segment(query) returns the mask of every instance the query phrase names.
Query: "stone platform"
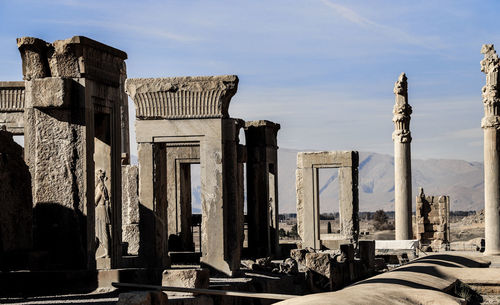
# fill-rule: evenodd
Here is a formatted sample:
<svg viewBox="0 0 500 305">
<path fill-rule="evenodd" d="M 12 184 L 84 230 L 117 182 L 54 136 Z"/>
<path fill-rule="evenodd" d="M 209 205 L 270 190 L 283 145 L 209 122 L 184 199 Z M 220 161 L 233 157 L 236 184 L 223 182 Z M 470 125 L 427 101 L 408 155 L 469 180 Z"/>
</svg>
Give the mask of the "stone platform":
<svg viewBox="0 0 500 305">
<path fill-rule="evenodd" d="M 478 293 L 470 290 L 471 287 L 479 289 L 479 293 L 489 292 L 480 288 L 489 287 L 500 287 L 500 269 L 495 267 L 499 258 L 484 256 L 476 252 L 460 253 L 447 252 L 421 257 L 405 265 L 393 270 L 356 283 L 339 291 L 314 294 L 291 299 L 278 303 L 284 305 L 319 304 L 439 304 L 466 304 L 464 299 L 467 295 L 481 298 Z M 490 263 L 489 258 L 494 260 L 495 264 Z M 468 287 L 463 285 L 464 283 L 471 285 Z"/>
</svg>

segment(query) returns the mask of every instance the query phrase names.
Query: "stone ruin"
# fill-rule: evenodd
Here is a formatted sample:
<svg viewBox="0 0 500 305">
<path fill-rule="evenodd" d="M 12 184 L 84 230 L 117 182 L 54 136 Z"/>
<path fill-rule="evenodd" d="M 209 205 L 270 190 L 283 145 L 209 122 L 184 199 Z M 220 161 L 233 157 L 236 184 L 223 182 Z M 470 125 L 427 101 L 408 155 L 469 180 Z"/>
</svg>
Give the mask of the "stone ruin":
<svg viewBox="0 0 500 305">
<path fill-rule="evenodd" d="M 449 214 L 450 214 L 450 196 L 425 196 L 423 188 L 420 188 L 420 192 L 416 199 L 416 235 L 421 247 L 424 251 L 438 251 L 449 246 L 450 240 Z"/>
<path fill-rule="evenodd" d="M 237 89 L 239 80 L 236 75 L 214 76 L 127 79 L 124 52 L 85 37 L 76 36 L 69 39 L 48 43 L 38 38 L 24 37 L 17 41 L 23 64 L 24 82 L 0 82 L 0 174 L 3 178 L 0 187 L 0 200 L 3 210 L 0 227 L 2 267 L 9 269 L 50 270 L 51 281 L 51 287 L 64 287 L 89 281 L 100 287 L 109 287 L 110 282 L 128 278 L 143 279 L 157 283 L 159 278 L 169 285 L 184 285 L 195 288 L 207 288 L 208 269 L 215 274 L 233 276 L 240 274 L 242 257 L 255 259 L 253 271 L 271 271 L 296 277 L 280 278 L 278 283 L 289 283 L 283 289 L 296 289 L 303 279 L 297 281 L 299 263 L 290 257 L 277 266 L 270 258 L 287 257 L 288 253 L 280 248 L 278 232 L 278 154 L 277 135 L 281 125 L 266 120 L 246 121 L 229 117 L 229 104 Z M 359 244 L 359 258 L 355 259 L 353 249 L 358 249 L 358 193 L 357 188 L 358 152 L 340 152 L 300 153 L 298 159 L 299 231 L 305 246 L 320 250 L 322 245 L 334 248 L 329 240 L 319 240 L 318 168 L 339 167 L 341 182 L 341 237 L 335 241 L 340 255 L 330 253 L 327 260 L 322 256 L 316 264 L 313 254 L 304 267 L 307 272 L 328 267 L 329 272 L 318 272 L 327 278 L 338 278 L 328 289 L 335 289 L 373 272 L 374 245 Z M 187 256 L 195 252 L 192 228 L 191 167 L 199 163 L 201 171 L 201 266 L 207 269 L 170 269 L 173 255 Z M 138 146 L 139 166 L 130 165 L 127 93 L 136 106 L 136 139 Z M 28 272 L 20 279 L 27 283 L 37 282 L 37 274 Z M 13 135 L 24 136 L 25 149 L 13 142 Z M 245 188 L 247 192 L 247 216 L 244 215 Z M 245 146 L 240 143 L 240 130 L 245 134 Z M 245 222 L 248 228 L 246 249 L 244 230 Z M 313 280 L 308 287 L 318 285 Z M 251 292 L 256 287 L 246 286 Z"/>
<path fill-rule="evenodd" d="M 48 253 L 49 268 L 101 269 L 114 268 L 120 266 L 121 246 L 121 178 L 122 132 L 121 119 L 127 104 L 123 85 L 126 77 L 124 61 L 128 56 L 121 51 L 84 37 L 76 36 L 69 39 L 49 43 L 36 38 L 26 37 L 18 39 L 17 43 L 22 58 L 25 83 L 24 125 L 25 159 L 31 171 L 34 214 L 34 248 Z"/>
<path fill-rule="evenodd" d="M 243 120 L 229 118 L 228 111 L 230 99 L 236 92 L 238 81 L 237 76 L 222 76 L 218 77 L 190 77 L 147 79 L 127 79 L 126 88 L 136 106 L 136 136 L 138 144 L 139 164 L 139 200 L 145 212 L 140 214 L 140 221 L 146 224 L 144 238 L 151 238 L 140 243 L 149 248 L 143 252 L 150 256 L 148 262 L 161 266 L 168 266 L 168 242 L 172 235 L 179 235 L 183 250 L 192 250 L 191 219 L 191 203 L 187 195 L 191 190 L 188 172 L 190 164 L 199 163 L 201 169 L 202 215 L 202 262 L 217 270 L 231 274 L 239 269 L 240 255 L 243 242 L 243 160 L 238 138 L 240 129 L 244 124 Z"/>
<path fill-rule="evenodd" d="M 358 172 L 359 156 L 357 151 L 334 151 L 330 152 L 304 152 L 298 153 L 297 160 L 296 182 L 297 200 L 297 220 L 298 232 L 302 242 L 302 247 L 310 247 L 314 249 L 321 249 L 321 245 L 331 244 L 332 240 L 322 240 L 320 234 L 320 217 L 319 185 L 318 181 L 320 168 L 338 168 L 340 189 L 339 193 L 340 213 L 340 238 L 330 248 L 338 248 L 341 243 L 352 243 L 357 244 L 359 233 L 359 223 L 358 212 L 359 208 L 358 189 Z"/>
</svg>

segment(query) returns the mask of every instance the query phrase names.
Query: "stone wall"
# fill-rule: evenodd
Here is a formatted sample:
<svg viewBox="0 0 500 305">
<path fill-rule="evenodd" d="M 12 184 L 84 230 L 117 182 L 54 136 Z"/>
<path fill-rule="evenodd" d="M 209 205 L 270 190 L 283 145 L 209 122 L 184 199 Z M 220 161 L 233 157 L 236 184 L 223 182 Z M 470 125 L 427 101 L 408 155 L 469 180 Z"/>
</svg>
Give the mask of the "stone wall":
<svg viewBox="0 0 500 305">
<path fill-rule="evenodd" d="M 14 142 L 12 134 L 4 130 L 0 130 L 0 236 L 0 267 L 7 267 L 2 266 L 4 262 L 1 256 L 4 254 L 30 250 L 32 246 L 32 207 L 31 178 L 28 167 L 23 160 L 23 148 Z"/>
<path fill-rule="evenodd" d="M 420 241 L 421 245 L 429 251 L 436 251 L 449 244 L 450 240 L 449 220 L 450 204 L 450 196 L 425 196 L 423 188 L 420 188 L 420 194 L 416 198 L 416 225 L 417 239 Z"/>
<path fill-rule="evenodd" d="M 124 254 L 129 255 L 138 255 L 140 238 L 139 223 L 140 216 L 139 215 L 139 200 L 138 187 L 139 171 L 138 166 L 132 165 L 124 165 L 122 168 L 122 241 L 124 245 Z"/>
</svg>

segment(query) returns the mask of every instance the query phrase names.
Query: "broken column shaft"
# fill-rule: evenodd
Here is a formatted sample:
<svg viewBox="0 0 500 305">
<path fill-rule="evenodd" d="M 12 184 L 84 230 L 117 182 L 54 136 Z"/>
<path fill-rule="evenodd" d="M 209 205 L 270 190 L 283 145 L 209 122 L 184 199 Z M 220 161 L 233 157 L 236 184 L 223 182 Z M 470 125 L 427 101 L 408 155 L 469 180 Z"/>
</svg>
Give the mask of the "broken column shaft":
<svg viewBox="0 0 500 305">
<path fill-rule="evenodd" d="M 493 45 L 483 45 L 481 51 L 485 58 L 481 62 L 481 71 L 486 74 L 486 84 L 482 89 L 482 94 L 485 114 L 480 126 L 484 129 L 484 185 L 485 207 L 485 254 L 492 255 L 500 255 L 500 169 L 500 159 L 498 138 L 500 125 L 500 116 L 498 115 L 500 98 L 498 90 L 498 79 L 499 59 L 494 49 Z"/>
<path fill-rule="evenodd" d="M 412 239 L 412 193 L 411 170 L 411 149 L 410 144 L 412 139 L 410 129 L 410 117 L 412 109 L 408 102 L 407 77 L 403 72 L 395 84 L 394 91 L 396 98 L 396 102 L 393 111 L 393 121 L 395 126 L 395 130 L 392 135 L 394 143 L 395 190 L 395 218 L 396 240 L 403 240 Z"/>
</svg>

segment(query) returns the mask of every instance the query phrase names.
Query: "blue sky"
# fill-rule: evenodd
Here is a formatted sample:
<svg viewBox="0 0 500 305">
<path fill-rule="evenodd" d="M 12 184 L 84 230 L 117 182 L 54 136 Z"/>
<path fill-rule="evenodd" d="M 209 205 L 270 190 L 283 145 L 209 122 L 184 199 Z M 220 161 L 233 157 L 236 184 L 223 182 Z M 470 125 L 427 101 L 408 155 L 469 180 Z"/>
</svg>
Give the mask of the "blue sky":
<svg viewBox="0 0 500 305">
<path fill-rule="evenodd" d="M 500 43 L 500 3 L 493 1 L 339 1 L 332 0 L 256 1 L 94 1 L 58 0 L 52 1 L 0 0 L 0 80 L 18 80 L 22 78 L 20 57 L 16 48 L 15 37 L 36 36 L 49 42 L 77 35 L 84 35 L 128 52 L 128 77 L 165 77 L 170 76 L 236 74 L 240 77 L 239 89 L 231 104 L 230 115 L 248 120 L 267 119 L 280 123 L 279 142 L 280 147 L 303 149 L 344 150 L 352 149 L 392 154 L 392 108 L 394 103 L 393 86 L 400 72 L 406 72 L 409 80 L 409 99 L 414 111 L 412 118 L 412 153 L 414 158 L 448 158 L 482 161 L 482 134 L 480 123 L 483 113 L 481 90 L 485 79 L 479 67 L 481 44 L 486 43 Z"/>
</svg>

